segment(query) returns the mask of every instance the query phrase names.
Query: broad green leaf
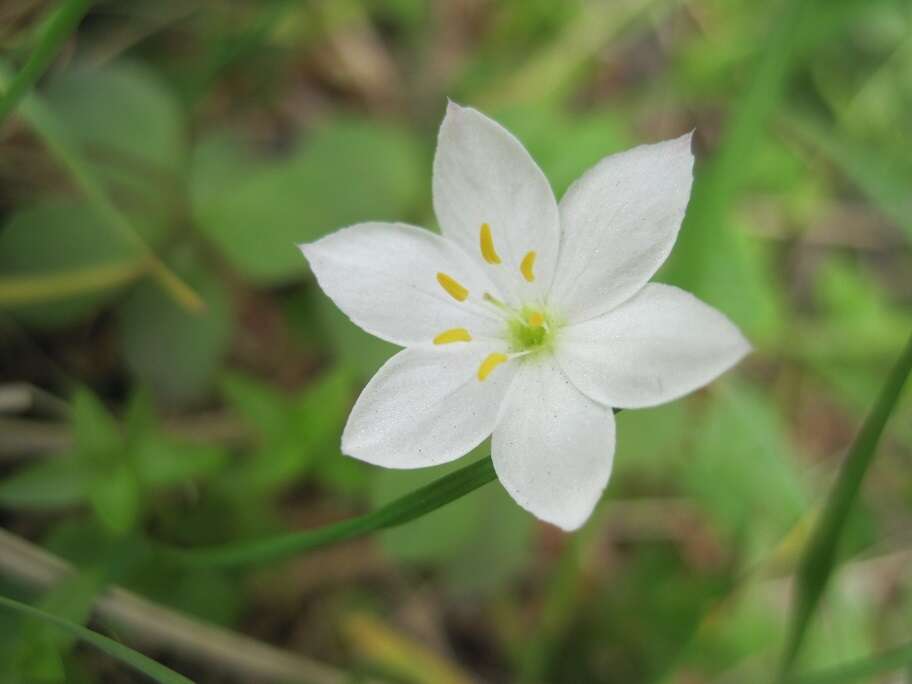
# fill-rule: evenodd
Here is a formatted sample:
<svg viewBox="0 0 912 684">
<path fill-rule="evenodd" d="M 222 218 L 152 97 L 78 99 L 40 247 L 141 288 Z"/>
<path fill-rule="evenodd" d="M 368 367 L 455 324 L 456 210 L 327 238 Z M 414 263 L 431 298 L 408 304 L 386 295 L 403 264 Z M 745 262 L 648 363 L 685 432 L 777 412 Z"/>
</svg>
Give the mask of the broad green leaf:
<svg viewBox="0 0 912 684">
<path fill-rule="evenodd" d="M 0 595 L 0 607 L 43 620 L 69 633 L 158 682 L 162 684 L 192 684 L 191 680 L 159 664 L 138 652 L 131 649 L 98 633 L 44 611 Z"/>
<path fill-rule="evenodd" d="M 178 103 L 162 81 L 148 68 L 137 63 L 116 62 L 102 67 L 83 65 L 63 71 L 51 80 L 44 94 L 47 106 L 65 125 L 94 171 L 122 199 L 129 200 L 137 215 L 143 215 L 149 227 L 145 237 L 153 243 L 158 242 L 168 228 L 168 220 L 177 207 L 176 192 L 185 165 L 186 149 L 183 114 Z"/>
<path fill-rule="evenodd" d="M 181 168 L 184 160 L 183 114 L 177 101 L 162 80 L 146 66 L 129 62 L 116 62 L 100 67 L 83 65 L 65 70 L 52 78 L 45 92 L 46 101 L 55 112 L 66 120 L 71 131 L 88 151 L 103 159 L 114 155 L 123 157 L 122 161 L 142 162 L 173 172 Z"/>
<path fill-rule="evenodd" d="M 79 201 L 61 198 L 46 200 L 12 214 L 0 232 L 0 271 L 3 277 L 52 275 L 61 272 L 90 268 L 119 266 L 140 256 L 139 251 L 113 235 L 96 211 Z M 50 327 L 58 327 L 72 323 L 92 313 L 116 294 L 117 289 L 98 291 L 64 299 L 11 307 L 9 311 L 28 324 Z"/>
<path fill-rule="evenodd" d="M 195 152 L 191 183 L 191 194 L 195 223 L 236 269 L 260 284 L 275 284 L 302 277 L 306 272 L 306 264 L 295 244 L 313 240 L 346 225 L 367 220 L 401 220 L 411 214 L 417 197 L 426 190 L 419 149 L 406 131 L 373 121 L 339 120 L 315 129 L 301 139 L 287 157 L 254 164 L 245 174 L 225 171 L 225 163 L 247 169 L 250 165 L 239 166 L 247 156 L 236 143 L 226 143 L 224 137 L 202 142 Z"/>
<path fill-rule="evenodd" d="M 228 350 L 234 321 L 227 289 L 216 276 L 196 265 L 175 269 L 200 296 L 206 305 L 202 311 L 188 312 L 152 282 L 139 283 L 122 304 L 120 310 L 121 346 L 126 365 L 136 379 L 152 389 L 161 401 L 168 404 L 188 402 L 202 398 L 210 388 L 213 377 L 221 365 Z"/>
</svg>

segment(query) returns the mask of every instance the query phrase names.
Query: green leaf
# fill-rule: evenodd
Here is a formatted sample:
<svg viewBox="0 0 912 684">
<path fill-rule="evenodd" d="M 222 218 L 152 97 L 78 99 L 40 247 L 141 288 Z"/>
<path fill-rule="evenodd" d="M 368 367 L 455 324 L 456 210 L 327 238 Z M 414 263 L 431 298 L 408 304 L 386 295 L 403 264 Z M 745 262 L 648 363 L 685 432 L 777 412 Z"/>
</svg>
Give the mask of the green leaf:
<svg viewBox="0 0 912 684">
<path fill-rule="evenodd" d="M 181 206 L 178 193 L 186 164 L 187 151 L 184 136 L 184 116 L 175 98 L 153 72 L 146 67 L 128 62 L 115 62 L 101 67 L 79 66 L 63 71 L 50 81 L 43 97 L 48 109 L 59 121 L 66 122 L 66 129 L 93 174 L 103 181 L 120 206 L 142 220 L 142 235 L 152 245 L 160 243 L 172 225 L 174 216 Z"/>
<path fill-rule="evenodd" d="M 249 457 L 226 473 L 225 482 L 230 495 L 259 495 L 272 493 L 289 485 L 312 467 L 317 466 L 321 480 L 327 473 L 332 481 L 333 469 L 325 464 L 343 459 L 338 452 L 338 441 L 351 401 L 352 382 L 349 374 L 339 369 L 324 375 L 293 396 L 284 396 L 265 384 L 238 374 L 228 374 L 221 383 L 226 396 L 260 434 L 259 446 Z"/>
<path fill-rule="evenodd" d="M 62 456 L 27 466 L 0 482 L 0 505 L 7 507 L 26 510 L 51 510 L 73 506 L 84 502 L 94 482 L 104 471 L 91 466 L 72 456 Z"/>
<path fill-rule="evenodd" d="M 869 682 L 871 677 L 884 674 L 912 666 L 912 642 L 895 648 L 851 663 L 830 668 L 822 671 L 791 676 L 784 679 L 784 684 L 848 684 L 854 682 Z"/>
<path fill-rule="evenodd" d="M 302 140 L 286 159 L 251 166 L 245 153 L 234 143 L 226 143 L 224 137 L 202 142 L 195 152 L 191 182 L 192 209 L 198 228 L 214 243 L 233 266 L 258 283 L 269 285 L 288 281 L 306 274 L 306 264 L 295 244 L 310 241 L 346 225 L 365 220 L 391 220 L 406 217 L 427 184 L 422 182 L 420 155 L 412 138 L 405 132 L 391 126 L 355 120 L 341 120 L 315 130 Z M 226 171 L 226 164 L 234 165 L 236 171 Z"/>
<path fill-rule="evenodd" d="M 137 285 L 120 307 L 121 346 L 127 367 L 138 381 L 151 388 L 163 403 L 178 404 L 200 399 L 209 391 L 213 378 L 226 356 L 231 339 L 233 322 L 229 293 L 218 278 L 198 265 L 191 264 L 186 267 L 176 267 L 175 271 L 199 294 L 205 304 L 202 311 L 189 312 L 168 296 L 154 283 L 144 282 Z"/>
<path fill-rule="evenodd" d="M 133 455 L 134 466 L 140 481 L 144 486 L 151 488 L 161 488 L 175 485 L 218 473 L 227 460 L 227 455 L 222 448 L 207 445 L 183 444 L 157 433 L 147 435 L 134 446 Z"/>
<path fill-rule="evenodd" d="M 70 421 L 73 427 L 75 448 L 78 453 L 89 455 L 97 461 L 106 461 L 113 457 L 123 446 L 123 439 L 117 424 L 97 397 L 88 390 L 80 389 L 73 395 Z"/>
<path fill-rule="evenodd" d="M 162 684 L 192 684 L 191 680 L 155 662 L 142 654 L 104 636 L 70 621 L 14 600 L 0 596 L 0 606 L 21 614 L 38 618 L 54 625 L 60 629 L 65 630 L 79 639 L 94 646 L 105 653 Z"/>
<path fill-rule="evenodd" d="M 163 82 L 148 67 L 132 62 L 115 62 L 101 67 L 79 66 L 61 72 L 51 80 L 44 94 L 47 104 L 56 114 L 67 122 L 68 128 L 81 145 L 98 164 L 110 159 L 121 163 L 127 172 L 140 164 L 149 166 L 151 171 L 177 173 L 185 163 L 184 116 L 176 99 Z"/>
<path fill-rule="evenodd" d="M 823 512 L 809 539 L 796 574 L 795 591 L 786 644 L 783 654 L 781 672 L 783 676 L 790 672 L 799 654 L 812 618 L 819 604 L 836 562 L 836 555 L 841 538 L 865 477 L 876 455 L 877 447 L 884 429 L 901 395 L 903 388 L 912 369 L 912 337 L 910 337 L 895 366 L 882 387 L 881 393 L 853 443 L 826 501 Z"/>
<path fill-rule="evenodd" d="M 21 209 L 10 216 L 0 233 L 0 272 L 4 277 L 53 275 L 63 271 L 119 266 L 128 261 L 135 261 L 141 255 L 137 249 L 112 235 L 99 214 L 82 202 L 63 198 L 44 200 L 34 206 Z M 45 327 L 58 327 L 72 323 L 91 314 L 113 297 L 117 290 L 112 288 L 54 301 L 5 307 L 27 324 Z"/>
<path fill-rule="evenodd" d="M 139 518 L 141 510 L 141 490 L 136 473 L 130 464 L 121 463 L 105 470 L 104 475 L 95 479 L 89 491 L 89 499 L 96 515 L 102 524 L 115 536 L 123 536 L 134 528 Z"/>
</svg>

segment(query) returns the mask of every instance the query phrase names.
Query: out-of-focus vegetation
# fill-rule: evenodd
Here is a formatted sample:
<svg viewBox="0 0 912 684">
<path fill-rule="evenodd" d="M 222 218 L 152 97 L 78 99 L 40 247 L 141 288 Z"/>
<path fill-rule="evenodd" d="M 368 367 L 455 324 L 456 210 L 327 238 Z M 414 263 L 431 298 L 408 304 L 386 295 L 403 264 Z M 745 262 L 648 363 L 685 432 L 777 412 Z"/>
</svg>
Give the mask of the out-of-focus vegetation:
<svg viewBox="0 0 912 684">
<path fill-rule="evenodd" d="M 912 326 L 912 5 L 906 0 L 541 0 L 107 1 L 94 4 L 39 83 L 0 128 L 0 570 L 0 592 L 122 639 L 196 681 L 354 681 L 352 675 L 393 682 L 769 682 L 785 638 L 790 577 L 835 472 Z M 658 280 L 683 285 L 730 315 L 757 346 L 747 363 L 706 390 L 663 408 L 621 413 L 614 479 L 595 517 L 575 536 L 535 523 L 494 483 L 418 521 L 364 540 L 246 571 L 188 567 L 152 551 L 153 543 L 200 546 L 315 526 L 374 508 L 460 466 L 385 472 L 339 455 L 340 431 L 357 390 L 392 351 L 348 322 L 316 287 L 295 245 L 360 220 L 403 220 L 431 227 L 430 163 L 447 96 L 490 113 L 522 139 L 560 194 L 579 173 L 608 153 L 696 129 L 696 185 L 679 246 Z M 801 671 L 835 666 L 912 640 L 912 404 L 907 393 L 880 448 L 840 547 L 840 563 L 799 661 Z M 136 675 L 45 624 L 0 611 L 0 682 L 127 682 Z M 37 28 L 54 3 L 6 0 L 0 6 L 0 81 L 5 87 L 36 46 Z M 77 569 L 58 583 L 60 558 Z"/>
</svg>

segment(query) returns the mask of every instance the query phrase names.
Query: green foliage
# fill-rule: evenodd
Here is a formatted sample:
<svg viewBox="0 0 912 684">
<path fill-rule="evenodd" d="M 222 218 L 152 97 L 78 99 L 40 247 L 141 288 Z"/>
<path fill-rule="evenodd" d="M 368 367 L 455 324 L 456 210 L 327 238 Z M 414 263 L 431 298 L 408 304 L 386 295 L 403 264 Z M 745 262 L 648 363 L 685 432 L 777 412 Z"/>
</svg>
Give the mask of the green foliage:
<svg viewBox="0 0 912 684">
<path fill-rule="evenodd" d="M 223 455 L 214 447 L 184 445 L 162 434 L 151 415 L 151 407 L 142 395 L 137 395 L 123 428 L 119 427 L 98 400 L 85 390 L 74 395 L 72 417 L 74 445 L 68 453 L 23 467 L 0 483 L 0 505 L 25 510 L 59 510 L 82 504 L 89 504 L 98 520 L 112 535 L 123 536 L 134 529 L 143 513 L 143 502 L 147 488 L 173 487 L 218 468 Z"/>
<path fill-rule="evenodd" d="M 134 262 L 139 255 L 134 247 L 110 239 L 110 233 L 99 214 L 84 203 L 66 198 L 52 198 L 20 210 L 9 218 L 0 232 L 0 270 L 5 278 L 30 277 L 116 266 Z M 113 299 L 113 291 L 99 291 L 57 301 L 3 307 L 28 324 L 44 326 L 59 326 L 69 324 L 86 316 Z"/>
<path fill-rule="evenodd" d="M 317 128 L 298 142 L 284 159 L 251 163 L 240 144 L 222 136 L 202 141 L 195 150 L 190 189 L 196 225 L 238 271 L 260 284 L 277 284 L 302 276 L 306 265 L 294 245 L 318 238 L 340 227 L 361 221 L 389 219 L 406 216 L 425 187 L 419 149 L 407 132 L 395 127 L 371 124 L 355 119 L 343 119 Z M 353 183 L 359 191 L 348 192 Z"/>
<path fill-rule="evenodd" d="M 191 259 L 187 265 L 175 269 L 201 297 L 206 307 L 201 311 L 189 313 L 153 283 L 148 281 L 138 284 L 121 305 L 120 312 L 122 355 L 127 366 L 139 382 L 150 387 L 163 402 L 186 402 L 204 396 L 227 353 L 234 321 L 227 289 L 221 280 Z"/>
<path fill-rule="evenodd" d="M 786 637 L 785 588 L 813 529 L 813 557 L 799 564 L 803 622 L 819 602 L 793 683 L 872 681 L 909 665 L 908 625 L 912 599 L 899 562 L 912 496 L 905 469 L 912 444 L 912 394 L 899 400 L 876 468 L 861 468 L 874 451 L 844 453 L 909 332 L 912 99 L 912 14 L 907 0 L 742 0 L 448 3 L 354 0 L 320 4 L 278 0 L 266 3 L 216 3 L 204 13 L 152 1 L 113 12 L 100 3 L 77 28 L 82 2 L 64 2 L 44 16 L 11 8 L 0 29 L 0 376 L 0 512 L 3 526 L 75 564 L 78 573 L 35 599 L 37 608 L 67 621 L 66 632 L 41 618 L 0 609 L 0 681 L 125 681 L 104 659 L 73 644 L 78 635 L 128 661 L 137 654 L 80 629 L 97 591 L 112 581 L 165 606 L 336 665 L 357 679 L 359 646 L 342 626 L 352 610 L 379 612 L 390 636 L 402 630 L 472 678 L 499 681 L 770 681 Z M 570 538 L 535 522 L 496 485 L 488 458 L 419 471 L 378 470 L 340 454 L 339 438 L 356 393 L 396 348 L 361 331 L 320 292 L 295 246 L 360 220 L 403 221 L 434 228 L 430 189 L 431 153 L 447 95 L 492 115 L 517 135 L 547 174 L 557 196 L 604 155 L 694 130 L 695 188 L 679 243 L 657 280 L 681 284 L 730 314 L 757 348 L 736 374 L 681 402 L 618 415 L 618 447 L 607 501 L 586 529 Z M 14 383 L 22 380 L 69 401 L 69 415 L 41 396 L 19 412 Z M 29 598 L 16 583 L 0 576 L 0 593 Z M 193 679 L 220 677 L 208 663 L 193 663 Z M 323 547 L 372 532 L 372 540 L 333 549 Z M 833 502 L 820 515 L 827 488 L 838 473 Z M 194 655 L 166 654 L 181 669 Z"/>
<path fill-rule="evenodd" d="M 808 627 L 829 580 L 836 562 L 836 555 L 846 523 L 855 504 L 863 481 L 875 457 L 882 433 L 901 395 L 904 386 L 912 370 L 912 337 L 910 337 L 890 374 L 883 385 L 877 400 L 850 450 L 828 497 L 819 522 L 813 531 L 802 557 L 796 577 L 796 589 L 788 639 L 783 653 L 782 670 L 785 675 L 791 671 L 797 659 Z"/>
<path fill-rule="evenodd" d="M 406 564 L 436 567 L 447 576 L 453 589 L 459 592 L 495 591 L 500 588 L 520 570 L 529 550 L 533 524 L 528 514 L 518 507 L 500 487 L 487 487 L 470 496 L 454 502 L 405 526 L 392 529 L 379 536 L 383 547 L 390 555 Z M 374 506 L 382 506 L 445 475 L 463 468 L 461 460 L 444 466 L 405 472 L 382 470 L 375 474 L 371 492 L 371 501 Z M 488 449 L 484 444 L 467 458 L 477 457 Z"/>
<path fill-rule="evenodd" d="M 148 658 L 140 653 L 102 635 L 85 628 L 73 622 L 14 600 L 0 596 L 0 606 L 44 621 L 97 648 L 149 677 L 154 681 L 164 684 L 191 684 L 190 680 Z"/>
<path fill-rule="evenodd" d="M 33 618 L 24 622 L 14 642 L 13 651 L 9 659 L 12 670 L 25 680 L 39 684 L 61 683 L 67 681 L 61 654 L 69 651 L 76 640 L 75 636 L 56 629 L 44 622 Z M 100 572 L 88 571 L 64 580 L 45 594 L 36 606 L 44 611 L 79 624 L 84 624 L 88 619 L 94 599 L 100 587 Z"/>
</svg>

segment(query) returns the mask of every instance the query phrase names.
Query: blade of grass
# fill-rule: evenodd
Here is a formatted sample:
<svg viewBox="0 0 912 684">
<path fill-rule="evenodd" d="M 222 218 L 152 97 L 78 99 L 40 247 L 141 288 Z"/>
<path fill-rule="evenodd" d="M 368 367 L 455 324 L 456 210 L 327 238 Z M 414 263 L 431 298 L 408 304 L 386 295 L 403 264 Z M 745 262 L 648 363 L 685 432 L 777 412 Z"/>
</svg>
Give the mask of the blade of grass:
<svg viewBox="0 0 912 684">
<path fill-rule="evenodd" d="M 142 654 L 87 628 L 15 600 L 0 596 L 0 606 L 50 623 L 84 641 L 154 680 L 163 684 L 192 684 L 191 680 L 173 671 Z"/>
<path fill-rule="evenodd" d="M 792 676 L 785 680 L 785 684 L 846 684 L 854 682 L 868 682 L 872 676 L 895 671 L 912 664 L 912 643 L 909 643 L 870 657 L 821 671 Z"/>
<path fill-rule="evenodd" d="M 218 547 L 186 550 L 182 549 L 162 548 L 163 552 L 181 562 L 198 566 L 230 566 L 261 563 L 289 557 L 295 554 L 359 537 L 375 531 L 403 524 L 422 516 L 467 494 L 496 479 L 492 459 L 488 456 L 406 495 L 370 513 L 316 529 L 248 542 L 234 543 Z"/>
<path fill-rule="evenodd" d="M 47 69 L 63 43 L 79 23 L 91 5 L 91 0 L 66 0 L 53 12 L 40 29 L 37 44 L 26 62 L 0 98 L 0 125 Z"/>
<path fill-rule="evenodd" d="M 864 478 L 875 457 L 877 446 L 889 418 L 900 398 L 903 387 L 912 369 L 912 336 L 888 377 L 872 410 L 866 419 L 841 468 L 826 501 L 820 518 L 812 532 L 796 572 L 794 597 L 790 622 L 780 669 L 781 679 L 790 673 L 800 651 L 809 625 L 822 596 L 835 564 L 839 541 L 849 515 L 856 501 Z"/>
<path fill-rule="evenodd" d="M 35 276 L 0 278 L 0 307 L 48 301 L 70 297 L 118 286 L 133 281 L 145 271 L 144 260 L 133 260 L 91 268 Z"/>
</svg>

